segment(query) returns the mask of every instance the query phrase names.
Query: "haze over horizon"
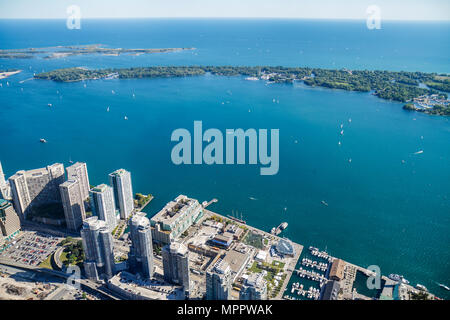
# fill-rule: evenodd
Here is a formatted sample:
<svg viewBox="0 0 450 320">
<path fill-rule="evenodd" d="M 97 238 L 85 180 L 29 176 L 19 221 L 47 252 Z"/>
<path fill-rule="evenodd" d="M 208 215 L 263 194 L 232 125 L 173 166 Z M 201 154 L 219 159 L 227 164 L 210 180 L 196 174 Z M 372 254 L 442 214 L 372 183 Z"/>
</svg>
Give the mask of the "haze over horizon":
<svg viewBox="0 0 450 320">
<path fill-rule="evenodd" d="M 56 2 L 51 0 L 42 0 L 38 1 L 24 0 L 7 1 L 0 0 L 0 19 L 64 19 L 68 17 L 67 8 L 72 5 L 78 6 L 81 11 L 81 18 L 287 18 L 310 19 L 366 19 L 368 6 L 377 6 L 381 12 L 381 18 L 385 20 L 450 21 L 450 2 L 445 0 L 399 0 L 395 1 L 383 0 L 347 0 L 338 2 L 331 0 L 318 0 L 313 2 L 306 0 L 230 0 L 226 1 L 194 0 L 189 1 L 183 0 L 128 0 L 126 3 L 114 0 L 98 0 L 94 2 L 87 0 L 61 0 Z"/>
</svg>

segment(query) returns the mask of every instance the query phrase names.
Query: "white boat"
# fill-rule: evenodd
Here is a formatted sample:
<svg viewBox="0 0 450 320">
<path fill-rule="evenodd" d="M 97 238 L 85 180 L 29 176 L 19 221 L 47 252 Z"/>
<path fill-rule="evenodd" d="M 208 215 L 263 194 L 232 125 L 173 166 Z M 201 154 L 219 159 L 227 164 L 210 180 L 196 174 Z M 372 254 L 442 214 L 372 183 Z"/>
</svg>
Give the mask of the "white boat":
<svg viewBox="0 0 450 320">
<path fill-rule="evenodd" d="M 128 120 L 128 117 L 126 116 L 125 115 L 124 120 Z"/>
<path fill-rule="evenodd" d="M 344 130 L 341 130 L 340 134 L 343 135 L 344 134 Z"/>
<path fill-rule="evenodd" d="M 321 202 L 323 205 L 328 206 L 328 203 L 323 200 Z"/>
<path fill-rule="evenodd" d="M 52 107 L 52 104 L 50 103 L 47 104 L 49 105 L 47 106 Z"/>
<path fill-rule="evenodd" d="M 107 108 L 107 112 L 109 112 L 110 111 L 110 107 L 108 106 Z"/>
<path fill-rule="evenodd" d="M 47 143 L 47 141 L 45 139 L 41 138 L 40 141 L 42 143 Z"/>
<path fill-rule="evenodd" d="M 438 285 L 448 291 L 450 291 L 450 288 L 447 286 L 443 284 L 438 283 Z"/>
<path fill-rule="evenodd" d="M 421 154 L 425 151 L 422 150 L 420 150 L 414 153 L 415 154 Z"/>
<path fill-rule="evenodd" d="M 428 290 L 424 285 L 418 284 L 417 283 L 416 288 L 424 291 L 428 291 Z"/>
</svg>

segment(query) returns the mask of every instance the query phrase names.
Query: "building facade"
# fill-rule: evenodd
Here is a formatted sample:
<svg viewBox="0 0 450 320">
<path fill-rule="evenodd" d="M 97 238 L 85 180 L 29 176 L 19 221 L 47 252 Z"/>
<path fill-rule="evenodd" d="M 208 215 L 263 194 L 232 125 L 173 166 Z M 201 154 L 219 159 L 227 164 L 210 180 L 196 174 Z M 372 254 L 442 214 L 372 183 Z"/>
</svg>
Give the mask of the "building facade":
<svg viewBox="0 0 450 320">
<path fill-rule="evenodd" d="M 123 169 L 119 169 L 110 174 L 109 173 L 110 183 L 114 192 L 114 196 L 116 207 L 119 210 L 121 219 L 127 219 L 132 213 L 134 209 L 134 202 L 130 172 Z"/>
<path fill-rule="evenodd" d="M 117 226 L 117 217 L 114 199 L 113 189 L 105 184 L 102 184 L 90 190 L 90 202 L 93 215 L 96 215 L 100 219 L 106 222 L 111 231 Z"/>
<path fill-rule="evenodd" d="M 9 182 L 11 187 L 11 193 L 15 209 L 21 219 L 21 220 L 26 219 L 31 210 L 40 206 L 52 203 L 61 203 L 61 198 L 58 186 L 64 182 L 64 166 L 58 162 L 54 164 L 43 168 L 26 171 L 23 170 L 18 172 L 9 178 Z"/>
<path fill-rule="evenodd" d="M 76 231 L 79 230 L 83 223 L 83 221 L 86 217 L 84 201 L 80 187 L 80 184 L 78 180 L 68 180 L 60 185 L 60 190 L 66 223 L 66 227 L 70 230 Z"/>
<path fill-rule="evenodd" d="M 101 220 L 94 216 L 84 220 L 81 232 L 84 254 L 85 254 L 84 267 L 86 275 L 90 280 L 98 280 L 98 278 L 103 276 L 108 279 L 112 277 L 115 273 L 115 268 L 113 248 L 113 240 L 111 232 L 107 226 L 105 221 Z"/>
<path fill-rule="evenodd" d="M 172 242 L 171 244 L 165 245 L 162 249 L 162 254 L 164 277 L 165 281 L 176 284 L 182 285 L 184 289 L 185 295 L 188 299 L 190 290 L 189 263 L 189 252 L 187 248 L 182 244 L 178 242 Z"/>
<path fill-rule="evenodd" d="M 164 208 L 151 218 L 152 236 L 154 241 L 164 244 L 168 244 L 174 241 L 203 215 L 203 208 L 199 202 L 184 195 L 179 195 L 175 200 L 168 203 Z"/>
<path fill-rule="evenodd" d="M 206 275 L 206 300 L 230 300 L 231 296 L 231 286 L 232 282 L 230 265 L 221 259 L 219 259 L 207 270 Z"/>
<path fill-rule="evenodd" d="M 153 262 L 153 252 L 150 222 L 145 213 L 141 212 L 137 212 L 129 221 L 131 245 L 130 248 L 130 252 L 128 256 L 129 266 L 132 271 L 136 273 L 139 272 L 147 279 L 153 278 L 154 269 Z"/>
<path fill-rule="evenodd" d="M 11 200 L 11 190 L 9 182 L 6 181 L 1 162 L 0 163 L 0 199 Z"/>
<path fill-rule="evenodd" d="M 80 185 L 81 195 L 83 200 L 84 200 L 88 199 L 90 187 L 88 174 L 87 167 L 86 163 L 81 162 L 77 162 L 72 165 L 66 168 L 67 175 L 67 179 L 70 180 L 76 180 L 78 181 Z"/>
<path fill-rule="evenodd" d="M 18 233 L 21 227 L 19 218 L 11 203 L 4 199 L 0 199 L 0 225 L 1 235 L 3 239 L 8 238 Z"/>
</svg>

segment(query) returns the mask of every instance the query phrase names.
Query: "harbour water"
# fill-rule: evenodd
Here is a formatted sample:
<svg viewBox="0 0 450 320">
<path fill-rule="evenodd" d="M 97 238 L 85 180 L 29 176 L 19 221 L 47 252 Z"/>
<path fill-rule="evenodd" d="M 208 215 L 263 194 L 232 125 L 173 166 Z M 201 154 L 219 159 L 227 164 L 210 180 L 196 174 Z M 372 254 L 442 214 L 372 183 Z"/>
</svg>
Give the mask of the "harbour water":
<svg viewBox="0 0 450 320">
<path fill-rule="evenodd" d="M 112 47 L 135 48 L 160 47 L 196 47 L 195 51 L 128 56 L 78 56 L 61 59 L 0 59 L 0 69 L 19 68 L 24 72 L 1 81 L 0 96 L 0 160 L 8 176 L 21 169 L 32 169 L 55 162 L 87 161 L 91 184 L 107 183 L 107 173 L 122 167 L 132 171 L 134 191 L 154 194 L 155 198 L 146 209 L 151 216 L 180 193 L 202 200 L 220 199 L 211 209 L 225 215 L 237 210 L 250 225 L 269 231 L 284 220 L 290 225 L 282 234 L 307 247 L 313 245 L 360 266 L 379 265 L 383 274 L 399 273 L 413 283 L 421 283 L 439 297 L 450 298 L 450 294 L 436 283 L 450 284 L 450 118 L 403 111 L 400 103 L 387 102 L 369 94 L 307 87 L 299 83 L 266 85 L 261 81 L 247 81 L 242 77 L 219 77 L 208 75 L 194 78 L 162 79 L 104 80 L 69 83 L 29 80 L 34 73 L 63 67 L 82 66 L 94 68 L 158 65 L 273 65 L 442 72 L 450 72 L 449 24 L 417 24 L 393 22 L 384 24 L 382 30 L 368 31 L 364 22 L 274 20 L 122 20 L 84 21 L 79 31 L 65 29 L 65 21 L 0 21 L 0 45 L 1 49 L 101 43 Z M 196 165 L 180 166 L 172 165 L 170 135 L 175 128 L 186 128 L 192 132 L 194 120 L 202 120 L 204 128 L 218 128 L 223 132 L 228 128 L 280 128 L 280 170 L 276 176 L 259 176 L 259 166 Z M 38 143 L 44 137 L 48 143 Z"/>
</svg>

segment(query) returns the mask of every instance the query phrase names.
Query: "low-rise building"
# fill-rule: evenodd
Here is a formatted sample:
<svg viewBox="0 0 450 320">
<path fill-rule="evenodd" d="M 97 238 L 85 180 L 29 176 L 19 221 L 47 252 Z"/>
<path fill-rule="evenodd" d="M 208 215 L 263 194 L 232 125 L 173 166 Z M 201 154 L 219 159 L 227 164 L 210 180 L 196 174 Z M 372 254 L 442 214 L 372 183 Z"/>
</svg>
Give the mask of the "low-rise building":
<svg viewBox="0 0 450 320">
<path fill-rule="evenodd" d="M 331 267 L 329 275 L 329 278 L 332 280 L 341 281 L 344 277 L 345 262 L 341 259 L 335 259 L 332 264 Z"/>
<path fill-rule="evenodd" d="M 340 285 L 338 281 L 333 280 L 328 282 L 325 287 L 324 292 L 322 296 L 322 300 L 337 300 L 340 288 Z"/>
<path fill-rule="evenodd" d="M 295 251 L 291 241 L 285 238 L 279 240 L 275 247 L 276 252 L 280 255 L 283 256 L 288 256 L 292 257 L 295 256 Z"/>
</svg>

